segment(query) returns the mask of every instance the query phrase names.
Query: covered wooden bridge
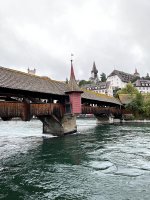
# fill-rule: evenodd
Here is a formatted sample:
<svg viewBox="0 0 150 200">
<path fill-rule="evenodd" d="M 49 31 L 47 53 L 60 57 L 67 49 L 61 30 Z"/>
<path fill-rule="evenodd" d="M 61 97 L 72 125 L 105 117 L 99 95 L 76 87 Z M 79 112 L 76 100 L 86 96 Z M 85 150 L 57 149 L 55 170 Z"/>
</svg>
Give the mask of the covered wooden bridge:
<svg viewBox="0 0 150 200">
<path fill-rule="evenodd" d="M 97 116 L 108 115 L 112 115 L 117 117 L 121 117 L 121 103 L 118 99 L 104 95 L 93 92 L 83 90 L 79 88 L 76 82 L 72 63 L 71 61 L 71 71 L 70 80 L 68 84 L 59 81 L 51 80 L 50 78 L 37 76 L 6 68 L 0 66 L 0 117 L 4 120 L 9 120 L 14 117 L 19 117 L 25 121 L 29 121 L 34 116 L 39 118 L 43 123 L 43 132 L 50 133 L 58 135 L 62 135 L 68 133 L 74 132 L 77 130 L 76 125 L 76 115 L 83 113 L 84 114 L 93 114 Z"/>
</svg>

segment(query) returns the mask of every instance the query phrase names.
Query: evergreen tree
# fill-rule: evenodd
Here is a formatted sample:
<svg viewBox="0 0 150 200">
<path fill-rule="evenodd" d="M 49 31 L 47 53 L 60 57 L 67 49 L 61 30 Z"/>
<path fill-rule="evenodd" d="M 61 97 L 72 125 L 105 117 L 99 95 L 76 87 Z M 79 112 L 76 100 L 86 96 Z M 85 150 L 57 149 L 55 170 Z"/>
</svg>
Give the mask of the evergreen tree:
<svg viewBox="0 0 150 200">
<path fill-rule="evenodd" d="M 131 82 L 133 83 L 139 79 L 141 78 L 138 76 L 137 76 L 133 78 Z"/>
<path fill-rule="evenodd" d="M 106 74 L 102 72 L 100 76 L 101 82 L 106 82 L 107 78 L 106 79 Z"/>
</svg>

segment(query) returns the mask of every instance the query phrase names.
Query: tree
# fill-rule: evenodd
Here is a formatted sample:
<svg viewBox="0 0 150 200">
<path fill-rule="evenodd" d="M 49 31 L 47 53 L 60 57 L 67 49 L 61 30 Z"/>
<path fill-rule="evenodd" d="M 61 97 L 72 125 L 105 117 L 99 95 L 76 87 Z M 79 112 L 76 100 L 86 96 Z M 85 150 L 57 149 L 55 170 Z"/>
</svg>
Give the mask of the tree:
<svg viewBox="0 0 150 200">
<path fill-rule="evenodd" d="M 143 108 L 143 112 L 144 112 L 146 117 L 150 118 L 150 94 L 147 94 L 144 102 Z"/>
<path fill-rule="evenodd" d="M 102 72 L 100 76 L 101 82 L 106 82 L 107 78 L 106 79 L 106 74 Z"/>
<path fill-rule="evenodd" d="M 139 79 L 141 78 L 138 76 L 137 76 L 133 78 L 131 82 L 133 83 Z"/>
<path fill-rule="evenodd" d="M 129 94 L 134 95 L 132 94 L 137 94 L 140 92 L 130 83 L 129 82 L 126 86 L 126 87 L 123 88 L 117 92 L 118 96 L 120 94 Z"/>
<path fill-rule="evenodd" d="M 126 109 L 132 112 L 136 119 L 143 119 L 147 118 L 150 119 L 150 94 L 143 94 L 145 95 L 141 94 L 136 88 L 135 89 L 131 83 L 128 83 L 125 88 L 123 88 L 117 92 L 118 96 L 120 94 L 124 94 L 128 96 L 132 97 L 130 103 L 126 104 Z"/>
<path fill-rule="evenodd" d="M 91 81 L 81 80 L 80 82 L 79 80 L 79 85 L 80 87 L 86 85 L 87 84 L 91 84 L 92 82 Z"/>
<path fill-rule="evenodd" d="M 142 94 L 140 93 L 138 93 L 132 101 L 126 105 L 126 108 L 132 112 L 136 118 L 143 118 L 145 115 L 144 108 L 143 110 L 144 104 L 144 98 Z"/>
</svg>

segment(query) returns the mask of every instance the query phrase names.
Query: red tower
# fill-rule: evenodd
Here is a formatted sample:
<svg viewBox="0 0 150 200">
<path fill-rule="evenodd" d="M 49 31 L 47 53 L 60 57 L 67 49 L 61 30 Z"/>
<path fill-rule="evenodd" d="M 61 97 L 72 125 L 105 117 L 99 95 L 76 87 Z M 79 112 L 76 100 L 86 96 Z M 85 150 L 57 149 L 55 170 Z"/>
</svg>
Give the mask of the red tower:
<svg viewBox="0 0 150 200">
<path fill-rule="evenodd" d="M 69 96 L 71 106 L 71 110 L 73 114 L 80 114 L 81 112 L 81 93 L 83 93 L 83 92 L 79 87 L 76 82 L 75 76 L 74 74 L 73 63 L 72 63 L 73 61 L 71 60 L 71 70 L 70 79 L 68 85 L 68 91 L 67 89 L 66 94 L 70 95 Z"/>
</svg>

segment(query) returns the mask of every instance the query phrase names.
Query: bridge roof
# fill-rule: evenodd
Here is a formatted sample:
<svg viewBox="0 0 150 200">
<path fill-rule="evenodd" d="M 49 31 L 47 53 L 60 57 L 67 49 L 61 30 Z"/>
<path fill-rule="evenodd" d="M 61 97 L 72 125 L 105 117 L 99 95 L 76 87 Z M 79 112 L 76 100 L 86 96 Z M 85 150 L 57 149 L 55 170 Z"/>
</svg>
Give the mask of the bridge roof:
<svg viewBox="0 0 150 200">
<path fill-rule="evenodd" d="M 103 94 L 97 93 L 93 91 L 89 90 L 87 90 L 83 89 L 84 94 L 83 92 L 82 97 L 83 98 L 89 100 L 91 100 L 99 102 L 99 101 L 101 102 L 105 102 L 113 104 L 122 105 L 122 104 L 119 99 Z"/>
<path fill-rule="evenodd" d="M 43 93 L 60 95 L 64 95 L 64 91 L 66 90 L 66 84 L 62 82 L 44 78 L 36 75 L 33 75 L 15 70 L 10 69 L 2 67 L 0 67 L 0 86 L 1 88 L 5 88 L 21 90 L 29 91 L 34 92 L 39 92 Z"/>
<path fill-rule="evenodd" d="M 0 88 L 13 89 L 15 90 L 28 91 L 39 93 L 56 95 L 60 95 L 65 96 L 66 94 L 64 93 L 70 89 L 69 85 L 63 82 L 59 81 L 52 80 L 47 78 L 45 78 L 35 75 L 33 75 L 8 68 L 0 67 Z M 100 94 L 93 92 L 85 90 L 83 90 L 84 92 L 85 93 L 81 94 L 83 99 L 91 100 L 96 101 L 100 101 L 114 104 L 121 105 L 121 102 L 117 99 L 113 97 L 110 97 L 106 95 Z"/>
</svg>

